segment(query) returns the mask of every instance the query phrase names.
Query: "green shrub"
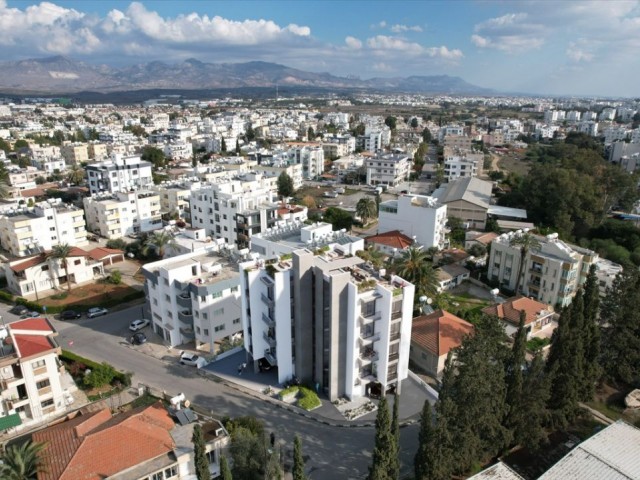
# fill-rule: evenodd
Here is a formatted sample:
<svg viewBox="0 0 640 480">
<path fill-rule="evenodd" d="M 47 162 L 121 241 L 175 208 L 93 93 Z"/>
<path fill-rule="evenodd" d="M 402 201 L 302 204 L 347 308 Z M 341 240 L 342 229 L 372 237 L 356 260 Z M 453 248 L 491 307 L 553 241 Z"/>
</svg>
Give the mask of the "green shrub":
<svg viewBox="0 0 640 480">
<path fill-rule="evenodd" d="M 59 357 L 61 361 L 70 366 L 76 363 L 82 364 L 87 368 L 91 369 L 92 371 L 101 367 L 101 364 L 92 360 L 86 358 L 64 349 L 63 348 Z M 132 372 L 119 372 L 114 369 L 114 375 L 111 381 L 119 383 L 125 386 L 131 386 Z"/>
<path fill-rule="evenodd" d="M 89 374 L 84 376 L 83 383 L 88 386 L 94 388 L 98 388 L 111 383 L 114 379 L 117 373 L 113 366 L 110 365 L 104 362 L 92 369 Z"/>
<path fill-rule="evenodd" d="M 304 387 L 299 387 L 299 393 L 300 397 L 297 403 L 299 407 L 304 409 L 308 411 L 318 407 L 321 405 L 321 401 L 317 395 L 314 391 L 308 388 Z"/>
<path fill-rule="evenodd" d="M 122 281 L 122 275 L 120 271 L 116 269 L 111 272 L 111 273 L 108 279 L 109 283 L 116 285 L 119 285 Z"/>
<path fill-rule="evenodd" d="M 526 346 L 529 351 L 535 352 L 542 349 L 551 343 L 549 338 L 545 338 L 533 337 L 531 340 L 527 341 Z"/>
<path fill-rule="evenodd" d="M 5 303 L 12 304 L 14 301 L 14 296 L 8 292 L 1 290 L 0 291 L 0 301 Z"/>
<path fill-rule="evenodd" d="M 106 242 L 106 247 L 112 249 L 124 250 L 127 246 L 127 244 L 123 239 L 119 238 L 117 239 L 111 239 Z"/>
<path fill-rule="evenodd" d="M 283 398 L 288 396 L 293 393 L 297 394 L 299 390 L 299 386 L 292 385 L 280 391 L 278 395 L 280 399 L 284 399 Z"/>
</svg>

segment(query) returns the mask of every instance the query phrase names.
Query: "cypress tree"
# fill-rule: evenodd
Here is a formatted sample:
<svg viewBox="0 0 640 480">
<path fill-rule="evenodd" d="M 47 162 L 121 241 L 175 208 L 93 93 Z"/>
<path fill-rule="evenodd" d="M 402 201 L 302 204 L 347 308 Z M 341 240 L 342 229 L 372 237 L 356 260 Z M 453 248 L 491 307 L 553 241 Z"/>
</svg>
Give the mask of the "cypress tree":
<svg viewBox="0 0 640 480">
<path fill-rule="evenodd" d="M 226 152 L 227 150 L 226 142 L 224 138 L 225 137 L 222 137 L 221 144 L 221 152 Z"/>
<path fill-rule="evenodd" d="M 220 461 L 220 476 L 221 480 L 232 480 L 232 474 L 225 456 L 221 456 Z"/>
<path fill-rule="evenodd" d="M 519 327 L 515 336 L 509 360 L 507 364 L 506 378 L 507 388 L 507 394 L 506 398 L 507 408 L 507 415 L 506 424 L 513 434 L 521 427 L 521 423 L 527 420 L 522 415 L 523 377 L 522 368 L 525 363 L 526 345 L 527 330 L 525 328 L 526 312 L 522 311 L 520 315 Z"/>
<path fill-rule="evenodd" d="M 391 457 L 390 460 L 391 462 L 389 472 L 389 479 L 395 480 L 399 479 L 400 473 L 400 438 L 399 415 L 399 396 L 396 390 L 394 397 L 394 403 L 392 413 L 391 427 L 390 427 L 392 443 L 389 448 Z"/>
<path fill-rule="evenodd" d="M 294 461 L 292 470 L 293 480 L 306 480 L 307 478 L 304 471 L 304 459 L 303 459 L 301 442 L 297 434 L 294 439 L 294 456 L 293 461 Z"/>
<path fill-rule="evenodd" d="M 580 399 L 584 401 L 588 401 L 592 399 L 595 393 L 595 385 L 601 376 L 602 372 L 599 362 L 600 352 L 600 328 L 598 323 L 600 298 L 595 265 L 592 264 L 584 286 L 583 302 L 584 300 L 584 322 L 583 335 L 584 363 L 583 367 L 584 373 L 580 391 Z"/>
<path fill-rule="evenodd" d="M 544 368 L 544 360 L 541 352 L 537 351 L 525 375 L 522 389 L 521 402 L 518 407 L 520 412 L 517 416 L 518 420 L 514 427 L 514 441 L 519 445 L 525 446 L 535 452 L 547 439 L 544 427 L 550 419 L 546 404 L 549 398 L 549 383 Z"/>
<path fill-rule="evenodd" d="M 236 155 L 240 155 L 241 151 L 238 138 L 237 140 L 236 138 L 236 142 L 235 151 Z"/>
<path fill-rule="evenodd" d="M 372 464 L 369 469 L 368 480 L 387 480 L 391 462 L 389 446 L 393 443 L 390 427 L 390 422 L 388 405 L 384 394 L 384 392 L 379 401 L 375 425 L 375 441 L 373 453 Z"/>
<path fill-rule="evenodd" d="M 195 424 L 192 436 L 192 442 L 194 446 L 194 450 L 195 468 L 197 480 L 209 480 L 211 476 L 209 469 L 209 463 L 205 451 L 205 442 L 202 428 L 199 424 Z"/>
<path fill-rule="evenodd" d="M 430 403 L 425 399 L 420 419 L 420 424 L 418 449 L 414 457 L 414 472 L 415 480 L 429 480 L 433 477 L 432 472 L 432 464 L 436 459 L 433 450 L 435 430 L 434 428 Z"/>
</svg>

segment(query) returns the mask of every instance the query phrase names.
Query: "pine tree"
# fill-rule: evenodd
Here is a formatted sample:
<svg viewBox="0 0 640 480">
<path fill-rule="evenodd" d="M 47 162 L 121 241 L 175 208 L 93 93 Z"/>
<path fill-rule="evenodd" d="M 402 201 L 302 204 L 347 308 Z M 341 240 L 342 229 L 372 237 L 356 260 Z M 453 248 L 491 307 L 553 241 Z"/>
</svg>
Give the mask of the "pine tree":
<svg viewBox="0 0 640 480">
<path fill-rule="evenodd" d="M 200 425 L 196 424 L 193 431 L 192 438 L 192 442 L 194 446 L 195 467 L 197 480 L 209 480 L 211 476 L 209 469 L 209 463 L 206 456 L 204 434 Z"/>
<path fill-rule="evenodd" d="M 368 480 L 388 480 L 388 473 L 390 468 L 391 462 L 389 445 L 393 443 L 390 427 L 390 422 L 388 405 L 384 393 L 379 400 L 378 409 L 375 425 L 375 441 L 372 459 L 372 464 L 369 468 Z"/>
<path fill-rule="evenodd" d="M 390 460 L 391 462 L 389 472 L 389 479 L 394 480 L 398 480 L 400 475 L 400 438 L 399 415 L 399 396 L 396 390 L 392 412 L 391 428 L 390 426 L 392 443 L 389 447 L 391 457 Z"/>
<path fill-rule="evenodd" d="M 581 385 L 580 394 L 580 399 L 584 401 L 588 401 L 592 399 L 595 393 L 595 386 L 602 374 L 602 370 L 600 366 L 600 328 L 598 323 L 600 295 L 596 273 L 596 267 L 592 263 L 584 287 L 584 292 L 583 296 L 584 304 L 584 317 L 583 340 L 584 355 L 583 376 L 584 380 Z"/>
<path fill-rule="evenodd" d="M 221 480 L 232 480 L 232 474 L 225 456 L 221 456 L 220 459 L 220 476 Z"/>
<path fill-rule="evenodd" d="M 304 459 L 303 459 L 301 442 L 298 436 L 296 435 L 294 440 L 293 467 L 292 472 L 293 480 L 306 480 L 307 478 L 304 471 Z"/>
</svg>

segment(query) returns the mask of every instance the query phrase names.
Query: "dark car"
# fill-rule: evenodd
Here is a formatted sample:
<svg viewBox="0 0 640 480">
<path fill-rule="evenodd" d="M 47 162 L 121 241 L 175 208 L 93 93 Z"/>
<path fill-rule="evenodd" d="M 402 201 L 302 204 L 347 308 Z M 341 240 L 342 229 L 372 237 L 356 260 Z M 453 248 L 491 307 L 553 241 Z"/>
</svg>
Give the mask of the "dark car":
<svg viewBox="0 0 640 480">
<path fill-rule="evenodd" d="M 141 332 L 138 332 L 133 335 L 130 340 L 133 345 L 139 345 L 143 344 L 147 342 L 147 338 L 145 334 Z"/>
<path fill-rule="evenodd" d="M 60 319 L 65 320 L 70 320 L 77 319 L 81 318 L 82 314 L 73 310 L 66 310 L 68 311 L 63 311 L 60 315 Z"/>
<path fill-rule="evenodd" d="M 14 314 L 17 315 L 23 315 L 29 312 L 29 310 L 26 306 L 22 305 L 16 305 L 10 309 L 9 312 Z"/>
</svg>

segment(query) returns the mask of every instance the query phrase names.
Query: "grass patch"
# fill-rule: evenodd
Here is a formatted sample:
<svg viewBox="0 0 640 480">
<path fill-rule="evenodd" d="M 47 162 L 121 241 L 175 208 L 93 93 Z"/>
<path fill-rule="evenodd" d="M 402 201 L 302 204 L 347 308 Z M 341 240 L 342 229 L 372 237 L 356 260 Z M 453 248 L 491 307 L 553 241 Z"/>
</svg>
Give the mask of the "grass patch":
<svg viewBox="0 0 640 480">
<path fill-rule="evenodd" d="M 293 386 L 288 387 L 278 393 L 278 397 L 282 400 L 287 397 L 295 394 L 297 401 L 297 406 L 306 410 L 309 411 L 321 406 L 321 402 L 317 394 L 310 388 L 302 386 L 293 385 Z"/>
<path fill-rule="evenodd" d="M 613 403 L 609 402 L 606 403 L 599 401 L 584 402 L 590 407 L 604 415 L 613 420 L 618 420 L 623 418 L 623 409 L 619 406 Z"/>
<path fill-rule="evenodd" d="M 148 406 L 152 405 L 156 403 L 161 399 L 152 395 L 148 393 L 146 393 L 141 396 L 135 399 L 131 402 L 129 404 L 131 407 L 133 409 L 144 406 Z"/>
<path fill-rule="evenodd" d="M 67 298 L 68 297 L 68 293 L 66 292 L 61 292 L 63 293 L 56 294 L 50 297 L 51 299 L 56 300 L 63 300 Z"/>
<path fill-rule="evenodd" d="M 542 349 L 550 344 L 550 339 L 545 337 L 546 338 L 533 337 L 532 339 L 526 342 L 526 349 L 532 352 L 535 352 Z"/>
</svg>

